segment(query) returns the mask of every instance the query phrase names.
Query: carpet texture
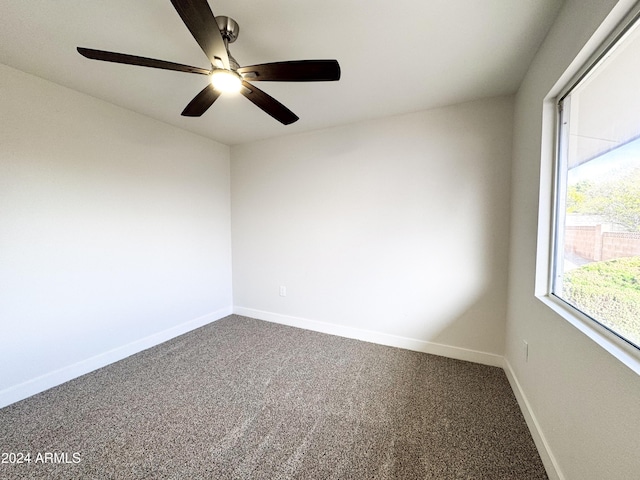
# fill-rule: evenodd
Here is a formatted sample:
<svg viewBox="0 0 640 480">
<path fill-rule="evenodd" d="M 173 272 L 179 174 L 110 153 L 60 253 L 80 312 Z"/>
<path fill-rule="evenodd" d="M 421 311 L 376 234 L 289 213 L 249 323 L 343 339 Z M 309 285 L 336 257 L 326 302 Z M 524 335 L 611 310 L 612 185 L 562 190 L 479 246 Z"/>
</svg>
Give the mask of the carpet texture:
<svg viewBox="0 0 640 480">
<path fill-rule="evenodd" d="M 233 315 L 0 410 L 0 453 L 31 453 L 31 462 L 18 464 L 16 456 L 2 455 L 10 463 L 0 463 L 0 479 L 11 479 L 409 479 L 547 479 L 545 471 L 505 375 L 501 369 L 303 330 Z"/>
</svg>

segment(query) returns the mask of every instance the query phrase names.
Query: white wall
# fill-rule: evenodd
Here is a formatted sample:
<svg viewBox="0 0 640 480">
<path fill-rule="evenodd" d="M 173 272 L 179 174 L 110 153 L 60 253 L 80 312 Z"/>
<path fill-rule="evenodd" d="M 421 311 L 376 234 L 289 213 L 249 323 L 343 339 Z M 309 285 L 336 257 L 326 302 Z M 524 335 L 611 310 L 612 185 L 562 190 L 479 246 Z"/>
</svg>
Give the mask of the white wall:
<svg viewBox="0 0 640 480">
<path fill-rule="evenodd" d="M 553 478 L 589 480 L 638 478 L 640 433 L 640 377 L 553 311 L 534 296 L 536 275 L 539 287 L 545 283 L 546 259 L 544 254 L 548 244 L 551 173 L 553 154 L 554 115 L 551 100 L 544 100 L 560 88 L 619 19 L 632 2 L 625 0 L 607 17 L 616 4 L 615 0 L 568 0 L 536 57 L 518 93 L 516 100 L 512 189 L 511 240 L 506 355 L 507 369 L 533 426 L 536 422 L 541 437 L 537 440 Z M 529 361 L 525 362 L 522 340 L 529 342 Z M 542 212 L 538 226 L 539 195 L 542 186 L 541 205 Z M 536 264 L 536 254 L 538 247 L 543 254 Z"/>
<path fill-rule="evenodd" d="M 0 406 L 16 400 L 231 312 L 230 211 L 229 147 L 114 106 L 10 68 L 0 65 L 0 279 Z"/>
<path fill-rule="evenodd" d="M 464 357 L 465 349 L 502 356 L 504 335 L 509 205 L 509 188 L 512 130 L 512 97 L 503 97 L 232 147 L 232 218 L 234 303 L 237 312 L 261 318 L 438 353 Z M 492 363 L 500 357 L 471 355 L 470 359 Z M 287 297 L 279 297 L 279 286 L 287 286 Z M 440 350 L 433 343 L 456 348 Z"/>
</svg>

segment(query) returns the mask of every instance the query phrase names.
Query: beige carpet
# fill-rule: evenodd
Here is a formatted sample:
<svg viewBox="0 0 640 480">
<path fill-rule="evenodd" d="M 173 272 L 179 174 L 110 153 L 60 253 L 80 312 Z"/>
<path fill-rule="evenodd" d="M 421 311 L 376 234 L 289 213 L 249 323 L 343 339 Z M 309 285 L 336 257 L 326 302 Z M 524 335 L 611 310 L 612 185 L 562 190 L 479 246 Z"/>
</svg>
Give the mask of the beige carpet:
<svg viewBox="0 0 640 480">
<path fill-rule="evenodd" d="M 0 463 L 0 479 L 438 479 L 546 479 L 546 474 L 507 380 L 501 369 L 312 332 L 232 315 L 159 346 L 0 410 L 0 452 L 30 452 L 31 463 Z"/>
</svg>

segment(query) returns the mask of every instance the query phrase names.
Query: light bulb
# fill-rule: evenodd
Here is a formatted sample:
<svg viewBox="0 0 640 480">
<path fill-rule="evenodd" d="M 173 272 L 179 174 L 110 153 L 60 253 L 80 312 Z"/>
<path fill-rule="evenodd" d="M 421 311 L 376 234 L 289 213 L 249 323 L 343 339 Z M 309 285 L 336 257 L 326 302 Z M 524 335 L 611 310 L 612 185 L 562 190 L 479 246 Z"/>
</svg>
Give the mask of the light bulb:
<svg viewBox="0 0 640 480">
<path fill-rule="evenodd" d="M 214 88 L 219 91 L 232 93 L 235 92 L 239 92 L 242 86 L 242 81 L 240 76 L 236 73 L 230 70 L 222 69 L 217 69 L 212 72 L 211 77 L 211 82 Z"/>
</svg>

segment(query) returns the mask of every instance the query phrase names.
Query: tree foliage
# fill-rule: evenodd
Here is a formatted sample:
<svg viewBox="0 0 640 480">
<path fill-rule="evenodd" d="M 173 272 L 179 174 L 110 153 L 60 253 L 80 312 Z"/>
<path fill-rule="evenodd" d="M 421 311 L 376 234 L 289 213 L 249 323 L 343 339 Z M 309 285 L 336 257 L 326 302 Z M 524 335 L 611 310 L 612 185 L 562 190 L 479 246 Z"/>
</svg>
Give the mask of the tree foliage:
<svg viewBox="0 0 640 480">
<path fill-rule="evenodd" d="M 627 231 L 640 231 L 640 168 L 636 168 L 627 174 L 601 181 L 581 180 L 567 189 L 567 213 L 601 215 L 609 222 L 624 226 Z"/>
</svg>

